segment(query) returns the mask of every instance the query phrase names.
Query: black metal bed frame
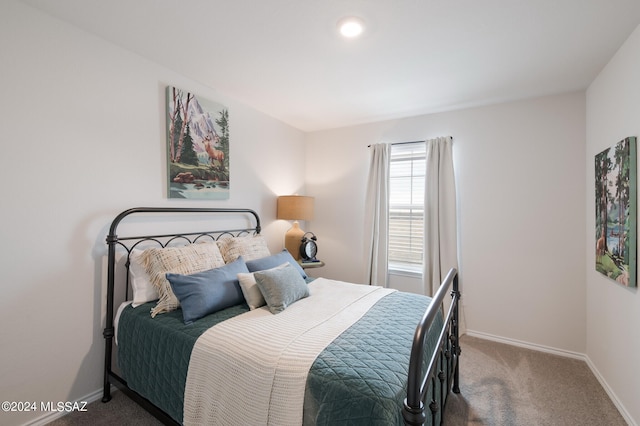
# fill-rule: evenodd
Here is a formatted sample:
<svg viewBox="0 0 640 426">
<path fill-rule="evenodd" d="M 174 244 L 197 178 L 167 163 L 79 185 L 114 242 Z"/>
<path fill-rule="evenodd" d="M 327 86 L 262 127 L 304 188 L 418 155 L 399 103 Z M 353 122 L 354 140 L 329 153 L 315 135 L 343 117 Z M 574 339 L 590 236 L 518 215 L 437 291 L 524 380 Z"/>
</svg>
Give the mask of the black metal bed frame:
<svg viewBox="0 0 640 426">
<path fill-rule="evenodd" d="M 110 401 L 112 384 L 165 424 L 179 424 L 165 412 L 142 396 L 129 388 L 125 379 L 112 370 L 113 340 L 115 335 L 114 316 L 116 250 L 119 246 L 128 252 L 125 267 L 128 271 L 130 253 L 141 242 L 150 242 L 165 247 L 177 240 L 182 240 L 186 243 L 193 243 L 203 237 L 207 237 L 216 240 L 224 235 L 238 236 L 249 233 L 259 234 L 261 230 L 260 219 L 255 211 L 248 209 L 220 208 L 202 208 L 139 207 L 126 210 L 115 217 L 111 224 L 106 240 L 108 247 L 106 321 L 103 333 L 105 343 L 104 382 L 102 403 Z M 406 425 L 423 425 L 426 419 L 424 402 L 431 384 L 433 400 L 428 404 L 432 414 L 432 423 L 436 425 L 436 412 L 442 413 L 451 387 L 451 375 L 453 375 L 453 392 L 459 393 L 459 373 L 458 358 L 460 354 L 458 320 L 458 302 L 460 298 L 457 273 L 456 269 L 451 269 L 416 328 L 408 373 L 407 397 L 402 408 L 402 414 Z M 131 215 L 139 213 L 166 213 L 171 214 L 184 213 L 221 214 L 235 213 L 253 216 L 256 225 L 240 229 L 121 237 L 117 236 L 117 229 L 122 220 Z M 425 339 L 429 328 L 440 311 L 446 294 L 452 285 L 452 301 L 444 322 L 434 353 L 431 358 L 426 372 L 422 372 Z M 129 276 L 127 272 L 125 294 L 129 295 Z M 440 385 L 440 393 L 438 399 L 436 393 L 438 380 Z"/>
<path fill-rule="evenodd" d="M 459 384 L 459 356 L 461 352 L 459 344 L 459 301 L 461 296 L 459 289 L 457 270 L 453 267 L 448 273 L 416 328 L 413 341 L 408 374 L 407 397 L 404 402 L 402 414 L 406 425 L 424 425 L 426 418 L 424 403 L 431 385 L 432 398 L 428 405 L 432 415 L 432 425 L 436 425 L 436 414 L 440 411 L 441 421 L 448 395 L 451 388 L 450 378 L 453 372 L 453 393 L 460 393 Z M 425 373 L 421 373 L 424 355 L 425 340 L 431 325 L 440 311 L 446 295 L 450 287 L 452 300 L 444 320 L 444 325 Z M 436 400 L 439 381 L 439 401 Z"/>
</svg>

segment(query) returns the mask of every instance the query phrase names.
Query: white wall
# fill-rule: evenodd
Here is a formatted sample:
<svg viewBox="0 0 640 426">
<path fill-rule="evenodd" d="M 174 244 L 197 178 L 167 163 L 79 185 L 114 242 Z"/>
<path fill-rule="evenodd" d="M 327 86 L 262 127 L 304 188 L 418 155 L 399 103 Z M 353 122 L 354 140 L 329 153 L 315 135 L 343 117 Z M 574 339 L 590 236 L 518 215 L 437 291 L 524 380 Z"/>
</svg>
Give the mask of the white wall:
<svg viewBox="0 0 640 426">
<path fill-rule="evenodd" d="M 8 0 L 0 3 L 0 113 L 1 133 L 0 177 L 4 188 L 0 225 L 2 265 L 0 272 L 0 401 L 67 401 L 81 398 L 101 388 L 103 347 L 102 314 L 104 300 L 102 259 L 107 228 L 114 216 L 123 209 L 139 205 L 249 207 L 261 213 L 270 248 L 280 251 L 287 222 L 275 220 L 275 196 L 299 191 L 304 178 L 304 134 L 215 91 L 23 5 Z M 165 87 L 172 84 L 228 106 L 230 115 L 232 197 L 228 201 L 200 202 L 167 200 L 165 194 Z M 0 425 L 22 424 L 47 413 L 36 412 L 20 414 L 0 412 Z"/>
<path fill-rule="evenodd" d="M 454 156 L 458 193 L 460 241 L 459 248 L 460 274 L 466 323 L 469 330 L 568 351 L 584 353 L 586 347 L 584 270 L 586 261 L 583 256 L 585 188 L 585 105 L 584 92 L 403 119 L 307 134 L 307 193 L 316 197 L 316 216 L 310 227 L 318 236 L 319 257 L 327 263 L 323 274 L 335 279 L 364 282 L 363 228 L 364 198 L 370 155 L 367 146 L 372 143 L 409 141 L 449 135 L 454 137 Z"/>
<path fill-rule="evenodd" d="M 640 333 L 638 329 L 640 322 L 640 298 L 637 288 L 630 289 L 620 285 L 595 271 L 595 243 L 594 156 L 628 136 L 640 137 L 640 54 L 640 27 L 634 32 L 587 90 L 587 98 L 586 207 L 586 272 L 587 294 L 587 355 L 612 393 L 622 404 L 621 410 L 631 424 L 640 423 L 640 362 Z"/>
</svg>

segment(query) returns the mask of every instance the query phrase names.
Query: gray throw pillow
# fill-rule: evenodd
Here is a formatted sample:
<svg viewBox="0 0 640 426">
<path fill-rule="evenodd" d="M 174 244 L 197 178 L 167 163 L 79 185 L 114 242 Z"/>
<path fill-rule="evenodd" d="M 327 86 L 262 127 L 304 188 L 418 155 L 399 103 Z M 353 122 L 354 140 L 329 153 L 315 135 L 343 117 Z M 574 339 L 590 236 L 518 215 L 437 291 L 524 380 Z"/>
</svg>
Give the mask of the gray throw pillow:
<svg viewBox="0 0 640 426">
<path fill-rule="evenodd" d="M 282 268 L 253 272 L 257 284 L 271 312 L 275 314 L 283 311 L 289 306 L 298 300 L 309 296 L 308 288 L 306 283 L 299 273 L 290 263 Z"/>
</svg>

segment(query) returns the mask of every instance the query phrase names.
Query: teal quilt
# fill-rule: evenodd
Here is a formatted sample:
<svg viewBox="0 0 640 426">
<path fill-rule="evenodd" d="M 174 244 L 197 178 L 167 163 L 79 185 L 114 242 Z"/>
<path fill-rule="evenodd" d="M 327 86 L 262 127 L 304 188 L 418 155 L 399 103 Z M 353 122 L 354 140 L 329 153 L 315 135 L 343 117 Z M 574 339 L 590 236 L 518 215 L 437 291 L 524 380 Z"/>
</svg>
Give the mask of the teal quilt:
<svg viewBox="0 0 640 426">
<path fill-rule="evenodd" d="M 156 302 L 151 302 L 134 308 L 130 305 L 124 309 L 118 323 L 118 344 L 117 363 L 128 386 L 171 416 L 177 422 L 182 423 L 183 415 L 183 398 L 191 352 L 198 337 L 208 329 L 220 322 L 249 310 L 247 305 L 238 305 L 207 316 L 189 325 L 185 325 L 181 309 L 151 318 L 150 311 Z"/>
<path fill-rule="evenodd" d="M 403 425 L 401 409 L 406 394 L 406 386 L 411 347 L 416 326 L 431 300 L 427 297 L 397 292 L 389 295 L 379 301 L 356 323 L 337 338 L 318 356 L 309 373 L 304 406 L 304 423 L 311 425 Z M 436 343 L 442 324 L 442 317 L 438 316 L 432 328 L 436 331 L 428 334 L 426 354 L 431 354 Z M 426 368 L 426 362 L 423 365 L 423 372 Z"/>
</svg>

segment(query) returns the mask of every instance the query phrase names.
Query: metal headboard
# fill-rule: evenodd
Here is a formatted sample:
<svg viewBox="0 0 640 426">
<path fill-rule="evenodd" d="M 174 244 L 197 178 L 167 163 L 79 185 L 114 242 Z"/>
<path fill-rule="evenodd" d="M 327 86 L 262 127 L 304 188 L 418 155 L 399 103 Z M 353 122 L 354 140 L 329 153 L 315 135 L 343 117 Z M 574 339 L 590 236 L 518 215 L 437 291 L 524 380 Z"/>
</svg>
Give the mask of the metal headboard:
<svg viewBox="0 0 640 426">
<path fill-rule="evenodd" d="M 159 207 L 139 207 L 126 210 L 116 216 L 112 222 L 106 240 L 108 247 L 107 287 L 106 321 L 103 333 L 105 344 L 104 384 L 102 401 L 107 403 L 111 398 L 111 384 L 110 379 L 114 379 L 114 384 L 126 392 L 126 381 L 112 371 L 113 338 L 115 334 L 114 325 L 114 305 L 116 265 L 116 250 L 119 245 L 127 251 L 127 268 L 129 263 L 128 259 L 132 249 L 142 242 L 154 242 L 163 248 L 177 240 L 182 240 L 186 243 L 194 243 L 203 238 L 219 239 L 223 235 L 237 236 L 247 233 L 259 234 L 261 230 L 260 218 L 256 212 L 250 209 L 232 208 L 181 208 Z M 218 229 L 203 231 L 179 233 L 144 235 L 135 235 L 117 236 L 118 227 L 125 218 L 135 214 L 155 214 L 157 213 L 179 214 L 188 213 L 198 213 L 206 215 L 218 216 L 226 214 L 236 214 L 240 217 L 245 216 L 256 224 L 237 229 Z M 128 294 L 129 289 L 128 274 L 127 274 L 125 294 Z M 134 399 L 143 398 L 138 395 L 128 395 Z M 145 401 L 137 401 L 145 406 Z"/>
</svg>

